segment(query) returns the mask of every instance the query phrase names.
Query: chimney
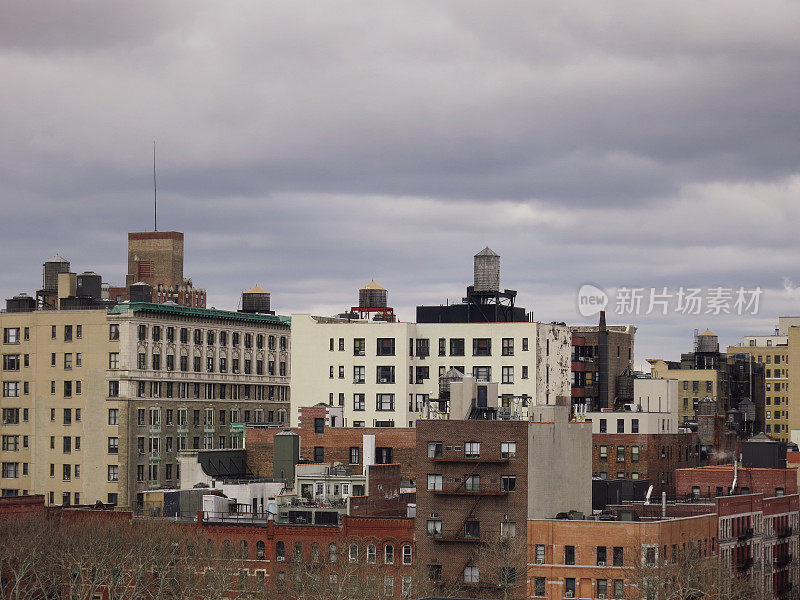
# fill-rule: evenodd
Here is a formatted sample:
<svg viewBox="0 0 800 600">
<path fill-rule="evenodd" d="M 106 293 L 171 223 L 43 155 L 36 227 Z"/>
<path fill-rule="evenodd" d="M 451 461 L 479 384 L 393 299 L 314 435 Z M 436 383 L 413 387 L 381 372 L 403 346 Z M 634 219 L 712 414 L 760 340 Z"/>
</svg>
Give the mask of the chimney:
<svg viewBox="0 0 800 600">
<path fill-rule="evenodd" d="M 606 323 L 606 315 L 604 310 L 600 311 L 600 315 L 599 328 L 600 331 L 605 331 L 607 330 Z"/>
</svg>

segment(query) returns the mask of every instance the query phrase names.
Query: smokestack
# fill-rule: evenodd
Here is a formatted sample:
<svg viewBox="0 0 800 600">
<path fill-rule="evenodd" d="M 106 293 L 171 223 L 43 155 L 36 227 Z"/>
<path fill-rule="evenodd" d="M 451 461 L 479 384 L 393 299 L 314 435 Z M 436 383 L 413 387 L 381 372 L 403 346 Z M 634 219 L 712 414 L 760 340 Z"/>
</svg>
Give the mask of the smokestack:
<svg viewBox="0 0 800 600">
<path fill-rule="evenodd" d="M 599 373 L 598 390 L 598 402 L 600 407 L 605 408 L 613 408 L 610 403 L 609 392 L 610 364 L 609 354 L 610 350 L 609 345 L 608 331 L 606 326 L 605 311 L 600 311 L 600 318 L 598 336 L 598 369 Z"/>
</svg>

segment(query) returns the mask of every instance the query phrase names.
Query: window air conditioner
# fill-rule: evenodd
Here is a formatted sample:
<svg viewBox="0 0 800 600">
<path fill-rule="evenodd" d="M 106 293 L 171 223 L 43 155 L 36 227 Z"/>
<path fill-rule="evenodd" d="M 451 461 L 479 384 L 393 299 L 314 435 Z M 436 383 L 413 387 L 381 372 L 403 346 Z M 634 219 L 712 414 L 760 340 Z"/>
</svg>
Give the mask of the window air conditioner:
<svg viewBox="0 0 800 600">
<path fill-rule="evenodd" d="M 388 381 L 389 380 L 385 378 L 381 378 L 380 381 L 380 383 L 387 383 Z"/>
<path fill-rule="evenodd" d="M 574 597 L 574 593 L 572 591 L 569 591 L 565 592 L 565 597 L 568 598 L 572 598 Z"/>
<path fill-rule="evenodd" d="M 544 564 L 544 559 L 542 558 L 537 558 L 535 562 L 537 563 L 535 564 Z"/>
<path fill-rule="evenodd" d="M 598 594 L 598 598 L 602 600 L 604 600 L 606 597 L 606 595 L 601 593 L 602 594 Z"/>
<path fill-rule="evenodd" d="M 597 564 L 599 566 L 605 566 L 606 564 L 606 562 L 604 561 L 598 561 Z"/>
</svg>

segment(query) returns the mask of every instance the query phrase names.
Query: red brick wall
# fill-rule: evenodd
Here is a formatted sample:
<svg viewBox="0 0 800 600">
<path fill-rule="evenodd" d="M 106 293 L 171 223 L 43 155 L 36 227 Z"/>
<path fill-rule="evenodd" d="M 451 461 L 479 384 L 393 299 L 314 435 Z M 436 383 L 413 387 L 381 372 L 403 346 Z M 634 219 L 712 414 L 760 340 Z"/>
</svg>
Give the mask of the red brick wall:
<svg viewBox="0 0 800 600">
<path fill-rule="evenodd" d="M 594 476 L 598 476 L 602 472 L 606 472 L 609 479 L 616 478 L 618 472 L 624 473 L 626 478 L 630 478 L 632 473 L 639 473 L 639 478 L 648 480 L 654 487 L 654 494 L 660 496 L 664 490 L 670 498 L 675 495 L 675 484 L 674 473 L 676 469 L 698 465 L 697 447 L 699 439 L 696 433 L 664 434 L 624 434 L 604 433 L 593 434 L 592 467 Z M 639 446 L 639 462 L 632 462 L 631 446 Z M 617 462 L 617 446 L 625 447 L 624 462 Z M 600 460 L 600 448 L 604 444 L 607 448 L 608 454 L 607 460 Z"/>
<path fill-rule="evenodd" d="M 738 468 L 737 491 L 741 494 L 742 488 L 747 487 L 751 493 L 762 493 L 766 497 L 774 497 L 776 488 L 783 488 L 785 494 L 797 494 L 797 468 L 777 469 L 755 468 Z M 733 465 L 678 469 L 675 473 L 676 491 L 679 496 L 690 494 L 693 486 L 699 486 L 701 496 L 716 496 L 716 487 L 721 487 L 724 494 L 728 494 L 733 480 Z"/>
<path fill-rule="evenodd" d="M 28 496 L 6 497 L 0 498 L 0 518 L 11 518 L 23 515 L 27 515 L 44 514 L 45 510 L 44 501 L 44 495 L 30 495 Z"/>
<path fill-rule="evenodd" d="M 325 427 L 322 434 L 314 433 L 314 410 L 301 409 L 301 427 L 291 428 L 300 438 L 300 454 L 303 459 L 314 461 L 314 447 L 324 447 L 324 462 L 339 462 L 346 465 L 350 464 L 350 447 L 360 447 L 359 462 L 353 466 L 363 466 L 363 434 L 374 434 L 376 447 L 393 447 L 392 462 L 401 465 L 401 478 L 415 479 L 414 451 L 416 446 L 416 428 L 375 428 Z M 246 428 L 245 443 L 248 464 L 253 471 L 263 474 L 271 474 L 273 470 L 273 437 L 282 430 L 280 428 Z M 324 416 L 324 407 L 309 407 L 316 410 L 323 409 L 319 417 Z"/>
</svg>

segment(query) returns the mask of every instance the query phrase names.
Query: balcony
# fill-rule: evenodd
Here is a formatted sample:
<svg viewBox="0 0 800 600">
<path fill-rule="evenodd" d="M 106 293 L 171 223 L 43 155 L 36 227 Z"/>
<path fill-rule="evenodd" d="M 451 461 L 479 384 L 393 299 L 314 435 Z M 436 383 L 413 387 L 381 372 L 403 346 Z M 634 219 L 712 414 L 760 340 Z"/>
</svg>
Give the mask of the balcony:
<svg viewBox="0 0 800 600">
<path fill-rule="evenodd" d="M 790 527 L 786 527 L 776 532 L 777 537 L 781 539 L 789 537 L 793 534 L 793 530 L 791 526 Z"/>
<path fill-rule="evenodd" d="M 737 538 L 737 542 L 743 542 L 748 540 L 753 537 L 753 528 L 749 528 L 745 530 L 738 533 Z"/>
</svg>

